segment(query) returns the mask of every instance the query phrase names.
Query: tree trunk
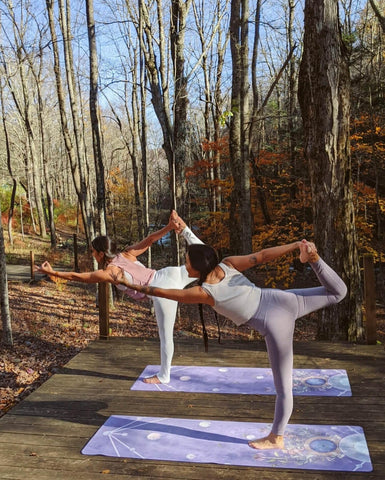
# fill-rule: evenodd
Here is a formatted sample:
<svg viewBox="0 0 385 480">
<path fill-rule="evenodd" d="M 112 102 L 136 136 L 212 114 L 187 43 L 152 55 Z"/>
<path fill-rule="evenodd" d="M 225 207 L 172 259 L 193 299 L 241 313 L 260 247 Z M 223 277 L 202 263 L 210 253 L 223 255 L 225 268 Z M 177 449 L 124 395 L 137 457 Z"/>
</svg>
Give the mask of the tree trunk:
<svg viewBox="0 0 385 480">
<path fill-rule="evenodd" d="M 369 0 L 371 6 L 374 12 L 377 17 L 383 31 L 385 34 L 385 15 L 382 14 L 380 8 L 377 4 L 375 0 Z"/>
<path fill-rule="evenodd" d="M 17 182 L 13 175 L 11 158 L 11 154 L 10 143 L 7 125 L 6 118 L 4 103 L 3 87 L 1 84 L 0 89 L 0 98 L 1 104 L 2 122 L 5 142 L 7 162 L 8 171 L 12 179 L 13 185 L 11 199 L 9 208 L 8 213 L 8 238 L 10 243 L 13 247 L 13 218 L 15 203 L 15 199 L 17 187 Z"/>
<path fill-rule="evenodd" d="M 188 213 L 184 211 L 185 203 L 183 200 L 185 197 L 185 191 L 184 170 L 186 159 L 191 149 L 188 145 L 187 122 L 188 94 L 187 89 L 187 79 L 185 68 L 184 48 L 187 14 L 192 0 L 172 0 L 171 13 L 172 11 L 170 33 L 171 41 L 171 52 L 173 64 L 175 96 L 174 97 L 174 113 L 173 134 L 174 156 L 174 165 L 169 164 L 169 169 L 171 176 L 174 172 L 175 198 L 172 206 L 180 210 L 183 217 Z"/>
<path fill-rule="evenodd" d="M 350 113 L 348 60 L 339 29 L 338 0 L 305 0 L 305 25 L 303 57 L 301 63 L 299 75 L 299 97 L 304 125 L 305 143 L 305 156 L 309 163 L 311 183 L 315 241 L 322 257 L 341 274 L 348 287 L 347 298 L 338 305 L 321 311 L 318 335 L 319 339 L 329 339 L 339 338 L 355 341 L 362 338 L 360 271 L 356 235 L 352 193 L 351 164 L 349 136 L 349 117 Z"/>
<path fill-rule="evenodd" d="M 231 7 L 230 30 L 230 39 L 232 62 L 232 103 L 231 107 L 232 115 L 230 125 L 230 159 L 234 185 L 231 201 L 230 218 L 230 248 L 233 253 L 250 253 L 252 248 L 252 226 L 250 183 L 249 139 L 248 131 L 250 118 L 249 112 L 248 77 L 249 64 L 248 57 L 248 0 L 232 0 Z"/>
<path fill-rule="evenodd" d="M 92 209 L 89 201 L 88 188 L 82 175 L 82 170 L 80 165 L 81 159 L 76 159 L 77 155 L 73 145 L 66 113 L 65 98 L 61 75 L 60 59 L 58 45 L 58 41 L 55 28 L 54 15 L 54 3 L 50 0 L 46 0 L 46 5 L 52 42 L 52 48 L 54 64 L 54 71 L 56 83 L 56 90 L 62 131 L 65 148 L 69 161 L 71 169 L 73 183 L 81 209 L 86 236 L 88 244 L 91 242 L 94 230 L 91 219 L 92 215 Z M 63 29 L 65 52 L 67 51 L 67 40 L 66 29 Z M 73 106 L 73 98 L 71 95 L 71 106 Z M 65 53 L 66 60 L 69 55 Z M 73 115 L 74 111 L 72 107 Z"/>
<path fill-rule="evenodd" d="M 26 24 L 20 25 L 15 16 L 12 3 L 9 2 L 7 6 L 9 15 L 12 20 L 13 37 L 15 45 L 17 61 L 17 66 L 21 88 L 21 97 L 23 104 L 17 98 L 12 79 L 8 76 L 7 81 L 11 91 L 12 96 L 23 123 L 26 133 L 26 149 L 27 155 L 31 162 L 32 168 L 32 181 L 33 195 L 37 210 L 40 233 L 42 239 L 47 237 L 42 196 L 42 187 L 39 174 L 42 165 L 36 148 L 35 137 L 31 113 L 31 105 L 33 101 L 31 97 L 31 90 L 28 85 L 28 72 L 25 68 L 25 60 L 28 55 L 24 36 L 25 34 Z"/>
<path fill-rule="evenodd" d="M 48 219 L 48 223 L 50 231 L 50 243 L 52 248 L 55 248 L 57 244 L 56 228 L 54 220 L 54 208 L 51 183 L 48 166 L 45 128 L 44 120 L 45 116 L 45 104 L 43 99 L 41 90 L 42 80 L 42 66 L 44 54 L 44 49 L 42 43 L 43 40 L 41 36 L 39 39 L 39 54 L 37 58 L 26 55 L 29 64 L 30 70 L 35 80 L 38 106 L 37 113 L 39 129 L 40 147 L 40 151 L 39 160 L 42 165 L 43 175 L 38 177 L 37 181 L 42 185 L 44 179 L 47 203 Z"/>
<path fill-rule="evenodd" d="M 11 316 L 9 308 L 8 287 L 7 277 L 6 270 L 6 259 L 4 241 L 3 231 L 1 219 L 1 214 L 0 217 L 0 299 L 1 307 L 2 329 L 2 340 L 5 345 L 13 346 L 12 328 L 11 323 Z M 1 202 L 0 204 L 0 213 L 1 211 Z"/>
<path fill-rule="evenodd" d="M 65 68 L 73 129 L 74 147 L 76 152 L 77 166 L 79 174 L 79 199 L 87 241 L 88 245 L 94 236 L 94 217 L 93 219 L 94 210 L 92 202 L 92 193 L 89 187 L 90 182 L 89 180 L 86 150 L 84 139 L 79 119 L 85 117 L 79 112 L 80 96 L 76 88 L 72 43 L 71 21 L 70 0 L 63 0 L 59 0 L 59 22 L 63 38 L 63 47 L 65 62 Z"/>
<path fill-rule="evenodd" d="M 92 130 L 93 149 L 96 177 L 97 205 L 99 224 L 98 226 L 100 234 L 106 234 L 107 227 L 106 216 L 105 193 L 105 179 L 103 158 L 102 149 L 102 140 L 100 126 L 100 121 L 98 111 L 98 64 L 96 44 L 95 25 L 94 17 L 93 0 L 86 0 L 87 29 L 88 33 L 89 49 L 90 85 L 90 94 L 89 98 L 90 104 L 90 114 Z"/>
</svg>

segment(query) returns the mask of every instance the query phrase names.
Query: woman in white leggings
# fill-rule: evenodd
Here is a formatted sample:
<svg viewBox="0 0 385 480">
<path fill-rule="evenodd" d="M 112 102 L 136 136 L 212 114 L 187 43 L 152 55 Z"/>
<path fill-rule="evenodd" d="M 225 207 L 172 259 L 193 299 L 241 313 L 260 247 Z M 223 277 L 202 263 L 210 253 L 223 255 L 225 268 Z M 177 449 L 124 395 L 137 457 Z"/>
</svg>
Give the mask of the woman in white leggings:
<svg viewBox="0 0 385 480">
<path fill-rule="evenodd" d="M 103 268 L 92 272 L 56 272 L 49 263 L 45 262 L 39 267 L 35 267 L 36 271 L 68 280 L 90 283 L 110 282 L 115 284 L 118 276 L 123 275 L 127 281 L 141 285 L 150 285 L 155 286 L 164 285 L 168 288 L 183 288 L 195 280 L 189 276 L 185 266 L 167 267 L 158 271 L 146 267 L 138 261 L 137 257 L 146 251 L 151 245 L 173 229 L 184 237 L 188 244 L 197 243 L 202 244 L 175 211 L 172 211 L 168 225 L 158 231 L 151 234 L 139 243 L 126 248 L 121 253 L 117 252 L 116 243 L 107 236 L 98 236 L 91 242 L 92 248 L 92 254 L 96 260 Z M 160 298 L 153 298 L 155 312 L 160 338 L 161 364 L 160 370 L 156 375 L 144 379 L 144 383 L 169 383 L 171 364 L 174 351 L 173 332 L 177 308 L 177 301 Z M 147 298 L 144 294 L 127 288 L 122 285 L 116 285 L 137 301 Z"/>
<path fill-rule="evenodd" d="M 144 379 L 144 383 L 168 383 L 170 380 L 170 373 L 172 360 L 174 352 L 174 346 L 173 333 L 177 310 L 178 302 L 165 298 L 152 297 L 157 322 L 160 341 L 160 346 L 161 366 L 160 370 L 156 375 Z M 149 285 L 154 287 L 161 286 L 165 288 L 184 288 L 196 279 L 190 277 L 184 264 L 181 266 L 177 266 L 166 267 L 156 271 Z M 203 244 L 183 222 L 183 228 L 181 234 L 185 239 L 188 244 Z M 182 221 L 179 216 L 180 224 Z"/>
<path fill-rule="evenodd" d="M 284 448 L 284 431 L 292 412 L 293 404 L 292 381 L 293 357 L 293 336 L 296 319 L 316 310 L 338 303 L 345 297 L 347 290 L 344 282 L 318 255 L 314 244 L 303 240 L 291 244 L 270 248 L 248 255 L 229 257 L 220 262 L 214 249 L 206 245 L 189 245 L 186 260 L 186 268 L 190 277 L 199 279 L 199 285 L 184 290 L 160 288 L 152 284 L 146 286 L 131 284 L 124 278 L 118 279 L 126 286 L 148 295 L 161 297 L 184 303 L 204 303 L 210 305 L 219 313 L 230 319 L 239 326 L 245 324 L 259 331 L 265 338 L 277 394 L 274 418 L 271 431 L 268 436 L 248 443 L 254 449 Z M 262 289 L 253 284 L 240 272 L 258 264 L 269 262 L 296 249 L 300 249 L 300 259 L 302 263 L 309 262 L 322 286 L 318 287 L 292 290 Z"/>
</svg>

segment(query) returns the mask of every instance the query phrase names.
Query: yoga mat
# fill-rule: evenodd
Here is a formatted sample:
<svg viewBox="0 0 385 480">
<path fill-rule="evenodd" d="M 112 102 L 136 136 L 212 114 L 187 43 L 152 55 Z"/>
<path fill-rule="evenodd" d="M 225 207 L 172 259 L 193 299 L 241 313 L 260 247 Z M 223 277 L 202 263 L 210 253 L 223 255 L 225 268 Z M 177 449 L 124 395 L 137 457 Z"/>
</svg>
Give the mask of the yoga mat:
<svg viewBox="0 0 385 480">
<path fill-rule="evenodd" d="M 166 418 L 129 416 L 114 416 L 109 418 L 84 447 L 81 453 L 85 455 L 99 455 L 140 459 L 200 463 L 206 463 L 273 468 L 367 472 L 372 471 L 372 466 L 363 430 L 358 426 L 314 425 L 288 425 L 285 436 L 285 448 L 281 450 L 256 450 L 248 447 L 248 441 L 265 436 L 270 432 L 271 425 L 263 423 L 215 421 L 209 420 Z"/>
<path fill-rule="evenodd" d="M 143 378 L 156 374 L 160 369 L 160 365 L 148 365 L 132 386 L 131 390 L 187 392 L 212 393 L 255 394 L 272 395 L 276 393 L 273 381 L 271 368 L 210 367 L 206 366 L 172 366 L 170 384 L 148 384 L 143 382 Z M 293 369 L 293 394 L 300 396 L 352 396 L 348 378 L 345 370 L 331 369 Z"/>
</svg>

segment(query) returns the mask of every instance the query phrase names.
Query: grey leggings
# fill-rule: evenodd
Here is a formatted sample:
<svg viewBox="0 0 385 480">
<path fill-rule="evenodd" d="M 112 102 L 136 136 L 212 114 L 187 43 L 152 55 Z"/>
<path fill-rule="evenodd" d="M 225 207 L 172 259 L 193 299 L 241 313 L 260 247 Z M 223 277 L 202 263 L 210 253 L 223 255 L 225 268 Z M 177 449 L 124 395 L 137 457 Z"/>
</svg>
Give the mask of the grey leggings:
<svg viewBox="0 0 385 480">
<path fill-rule="evenodd" d="M 265 338 L 269 360 L 271 365 L 275 387 L 277 393 L 275 405 L 275 411 L 272 432 L 278 435 L 283 435 L 286 426 L 290 418 L 293 407 L 292 379 L 293 359 L 293 336 L 296 319 L 322 308 L 340 302 L 345 296 L 347 292 L 346 286 L 342 280 L 321 258 L 318 262 L 310 264 L 317 276 L 322 286 L 313 288 L 287 290 L 271 289 L 263 289 L 260 303 L 257 311 L 251 320 L 247 322 L 249 326 L 259 331 Z"/>
</svg>

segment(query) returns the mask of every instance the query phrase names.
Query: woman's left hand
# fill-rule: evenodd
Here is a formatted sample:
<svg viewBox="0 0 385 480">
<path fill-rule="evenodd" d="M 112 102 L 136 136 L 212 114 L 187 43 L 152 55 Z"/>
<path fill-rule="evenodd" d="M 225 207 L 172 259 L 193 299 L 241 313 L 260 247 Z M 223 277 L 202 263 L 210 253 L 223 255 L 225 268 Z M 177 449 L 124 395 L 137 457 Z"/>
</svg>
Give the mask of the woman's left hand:
<svg viewBox="0 0 385 480">
<path fill-rule="evenodd" d="M 54 272 L 53 268 L 52 267 L 48 261 L 46 261 L 41 265 L 40 266 L 34 265 L 34 271 L 37 272 L 46 274 L 50 274 Z"/>
</svg>

